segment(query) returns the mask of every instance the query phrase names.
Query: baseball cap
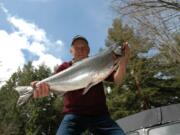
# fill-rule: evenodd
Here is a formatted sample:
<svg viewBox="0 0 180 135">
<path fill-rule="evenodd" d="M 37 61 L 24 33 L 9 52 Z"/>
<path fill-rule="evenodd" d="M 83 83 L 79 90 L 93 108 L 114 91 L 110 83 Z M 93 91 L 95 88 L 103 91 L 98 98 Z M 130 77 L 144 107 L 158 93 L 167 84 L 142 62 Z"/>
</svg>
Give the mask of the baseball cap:
<svg viewBox="0 0 180 135">
<path fill-rule="evenodd" d="M 73 37 L 71 45 L 72 46 L 75 41 L 79 39 L 80 39 L 84 40 L 88 45 L 88 40 L 84 37 L 80 35 L 77 35 Z"/>
</svg>

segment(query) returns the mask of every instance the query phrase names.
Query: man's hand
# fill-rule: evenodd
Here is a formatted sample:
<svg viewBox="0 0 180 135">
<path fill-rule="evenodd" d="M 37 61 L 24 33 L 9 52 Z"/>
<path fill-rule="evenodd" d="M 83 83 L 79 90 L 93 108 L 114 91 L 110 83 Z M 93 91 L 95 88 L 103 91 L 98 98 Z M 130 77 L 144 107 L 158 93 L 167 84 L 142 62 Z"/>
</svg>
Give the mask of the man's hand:
<svg viewBox="0 0 180 135">
<path fill-rule="evenodd" d="M 38 98 L 45 97 L 49 95 L 49 85 L 46 83 L 41 83 L 36 86 L 36 85 L 38 82 L 39 81 L 35 81 L 31 83 L 31 85 L 34 89 L 33 98 Z"/>
<path fill-rule="evenodd" d="M 130 56 L 130 49 L 128 45 L 128 42 L 124 42 L 122 47 L 123 49 L 123 55 L 125 55 L 121 58 L 122 64 L 124 61 L 124 64 L 127 64 Z"/>
<path fill-rule="evenodd" d="M 130 55 L 130 49 L 128 45 L 128 42 L 124 42 L 122 47 L 123 55 L 120 59 L 121 59 L 119 65 L 119 66 L 114 75 L 114 81 L 117 85 L 121 85 L 126 72 L 126 66 L 128 62 Z"/>
</svg>

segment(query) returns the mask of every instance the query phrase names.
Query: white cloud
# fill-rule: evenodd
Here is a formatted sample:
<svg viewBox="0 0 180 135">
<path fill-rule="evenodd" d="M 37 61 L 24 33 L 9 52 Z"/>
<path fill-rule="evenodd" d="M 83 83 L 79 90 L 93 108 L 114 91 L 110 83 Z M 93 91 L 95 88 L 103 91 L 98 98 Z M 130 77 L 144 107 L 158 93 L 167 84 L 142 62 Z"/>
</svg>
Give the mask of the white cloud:
<svg viewBox="0 0 180 135">
<path fill-rule="evenodd" d="M 15 17 L 9 17 L 8 20 L 16 29 L 17 27 L 17 30 L 21 36 L 22 33 L 22 35 L 27 37 L 28 38 L 33 38 L 31 39 L 39 42 L 46 41 L 46 34 L 44 30 L 37 27 L 35 24 L 31 23 L 28 22 L 23 19 Z"/>
<path fill-rule="evenodd" d="M 16 71 L 17 68 L 25 63 L 25 58 L 24 60 L 23 54 L 20 49 L 23 48 L 23 43 L 25 48 L 25 44 L 26 46 L 24 39 L 18 39 L 21 37 L 18 37 L 15 33 L 9 34 L 6 31 L 0 30 L 0 59 L 1 63 L 0 72 L 0 80 L 5 80 L 9 78 L 12 73 Z M 17 43 L 17 47 L 16 45 Z"/>
<path fill-rule="evenodd" d="M 42 55 L 39 60 L 33 62 L 34 66 L 37 67 L 38 67 L 38 65 L 42 64 L 42 63 L 46 65 L 48 65 L 51 69 L 55 68 L 53 67 L 57 65 L 54 64 L 59 64 L 61 61 L 59 59 L 55 59 L 54 56 L 53 56 L 49 54 L 42 54 Z"/>
<path fill-rule="evenodd" d="M 44 54 L 45 48 L 44 44 L 38 43 L 39 42 L 34 42 L 30 45 L 32 46 L 29 46 L 29 51 L 31 51 L 33 53 L 39 55 L 37 56 L 42 56 Z"/>
<path fill-rule="evenodd" d="M 57 40 L 56 43 L 56 44 L 60 46 L 64 46 L 63 42 L 61 40 Z"/>
<path fill-rule="evenodd" d="M 4 29 L 0 29 L 0 81 L 3 81 L 8 79 L 12 74 L 12 73 L 16 72 L 18 67 L 21 67 L 27 62 L 22 51 L 22 49 L 26 49 L 27 50 L 34 55 L 39 56 L 38 60 L 32 60 L 34 66 L 37 66 L 43 63 L 50 67 L 52 69 L 53 69 L 55 65 L 59 64 L 63 61 L 59 58 L 57 58 L 53 55 L 51 50 L 55 47 L 56 47 L 56 52 L 59 51 L 63 51 L 60 49 L 62 49 L 64 45 L 62 41 L 60 40 L 55 41 L 51 41 L 46 35 L 46 31 L 40 28 L 35 24 L 27 21 L 21 18 L 10 15 L 7 9 L 0 2 L 0 10 L 1 10 L 6 14 L 8 22 L 13 29 L 13 31 L 12 32 L 8 32 Z M 55 45 L 53 46 L 48 46 L 50 45 Z"/>
</svg>

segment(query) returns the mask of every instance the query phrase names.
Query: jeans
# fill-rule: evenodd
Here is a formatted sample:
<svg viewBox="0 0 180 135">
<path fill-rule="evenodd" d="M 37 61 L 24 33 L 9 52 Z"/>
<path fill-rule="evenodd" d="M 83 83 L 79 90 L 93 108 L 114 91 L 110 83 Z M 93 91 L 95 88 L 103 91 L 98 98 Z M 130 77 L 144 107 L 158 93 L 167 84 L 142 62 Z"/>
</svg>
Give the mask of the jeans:
<svg viewBox="0 0 180 135">
<path fill-rule="evenodd" d="M 88 130 L 95 135 L 125 135 L 125 134 L 121 128 L 111 119 L 109 115 L 104 115 L 93 117 L 95 116 L 83 116 L 72 114 L 66 114 L 60 125 L 56 134 L 57 135 L 83 135 L 82 133 L 87 130 Z"/>
</svg>

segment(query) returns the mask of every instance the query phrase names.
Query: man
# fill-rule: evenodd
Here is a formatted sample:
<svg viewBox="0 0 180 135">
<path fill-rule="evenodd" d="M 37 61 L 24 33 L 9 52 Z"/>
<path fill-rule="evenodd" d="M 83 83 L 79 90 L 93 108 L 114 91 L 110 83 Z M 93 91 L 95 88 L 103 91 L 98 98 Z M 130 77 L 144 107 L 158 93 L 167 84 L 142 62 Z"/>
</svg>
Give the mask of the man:
<svg viewBox="0 0 180 135">
<path fill-rule="evenodd" d="M 94 86 L 84 95 L 83 94 L 82 95 L 83 89 L 78 90 L 65 93 L 64 98 L 64 106 L 63 111 L 65 115 L 64 118 L 61 123 L 56 135 L 79 135 L 83 133 L 87 129 L 91 132 L 100 135 L 125 135 L 121 128 L 110 118 L 108 110 L 106 103 L 105 95 L 102 82 Z M 73 38 L 70 51 L 73 56 L 73 60 L 69 62 L 65 62 L 61 65 L 60 65 L 56 71 L 56 73 L 61 72 L 61 71 L 66 69 L 71 66 L 76 62 L 88 57 L 90 50 L 87 39 L 84 37 L 78 35 Z M 117 70 L 109 76 L 106 80 L 109 81 L 113 81 L 117 84 L 119 85 L 121 84 L 126 71 L 126 65 L 128 61 L 129 55 L 129 48 L 127 43 L 124 43 L 123 47 L 124 47 L 123 51 L 124 55 L 121 59 L 120 65 L 119 66 Z M 49 88 L 48 84 L 44 83 L 41 84 L 35 88 L 35 83 L 32 83 L 32 86 L 36 89 L 34 92 L 34 98 L 44 97 L 49 95 Z"/>
</svg>

